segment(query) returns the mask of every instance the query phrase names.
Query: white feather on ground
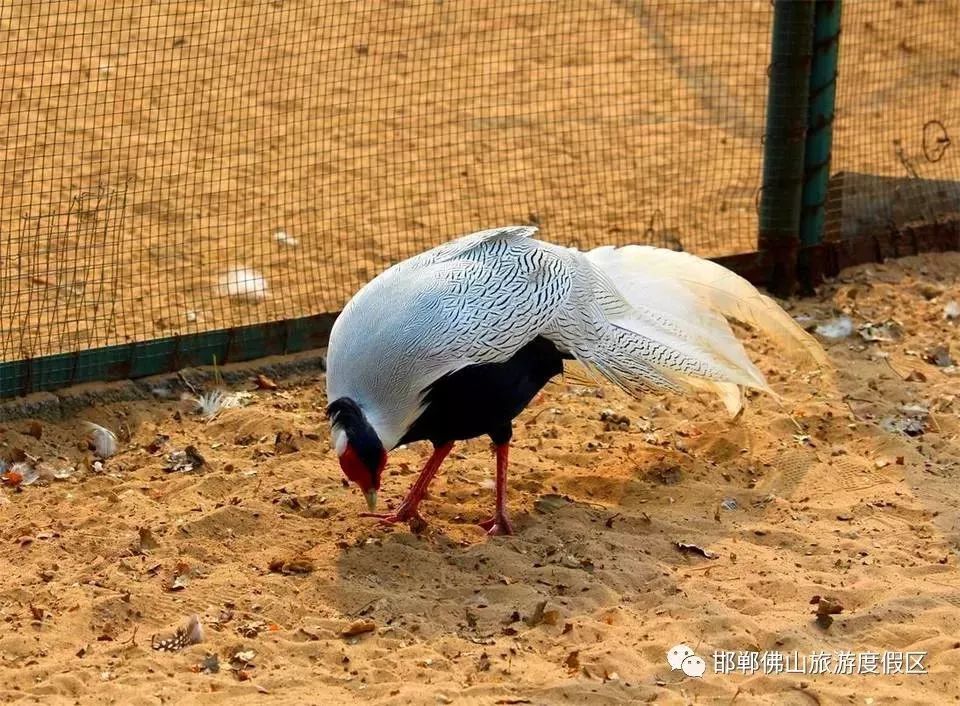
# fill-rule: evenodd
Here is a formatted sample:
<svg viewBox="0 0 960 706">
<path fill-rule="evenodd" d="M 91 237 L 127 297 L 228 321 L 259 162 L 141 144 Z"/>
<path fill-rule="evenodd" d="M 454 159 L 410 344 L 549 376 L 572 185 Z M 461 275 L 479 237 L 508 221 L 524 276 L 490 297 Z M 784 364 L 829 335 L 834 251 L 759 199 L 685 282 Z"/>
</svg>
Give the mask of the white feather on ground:
<svg viewBox="0 0 960 706">
<path fill-rule="evenodd" d="M 197 396 L 190 395 L 185 393 L 181 398 L 193 404 L 196 412 L 208 422 L 220 414 L 223 410 L 242 406 L 251 397 L 250 393 L 242 392 L 229 392 L 216 388 Z"/>
<path fill-rule="evenodd" d="M 274 235 L 275 240 L 282 245 L 292 247 L 296 247 L 298 244 L 298 239 L 283 230 L 279 230 Z"/>
<path fill-rule="evenodd" d="M 93 443 L 96 455 L 101 459 L 106 459 L 116 454 L 118 447 L 118 441 L 116 436 L 111 430 L 92 422 L 87 421 L 85 424 L 90 430 L 90 437 Z"/>
<path fill-rule="evenodd" d="M 268 285 L 266 279 L 258 271 L 244 267 L 234 267 L 222 275 L 219 280 L 219 292 L 223 296 L 251 301 L 261 301 L 267 298 L 268 292 Z"/>
</svg>

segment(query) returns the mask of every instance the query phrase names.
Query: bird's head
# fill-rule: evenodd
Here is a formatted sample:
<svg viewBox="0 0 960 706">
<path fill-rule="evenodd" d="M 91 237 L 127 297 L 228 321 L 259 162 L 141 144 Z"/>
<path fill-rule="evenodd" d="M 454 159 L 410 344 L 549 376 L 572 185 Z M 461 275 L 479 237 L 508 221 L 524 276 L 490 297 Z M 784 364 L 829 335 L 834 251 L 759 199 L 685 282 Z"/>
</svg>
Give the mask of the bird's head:
<svg viewBox="0 0 960 706">
<path fill-rule="evenodd" d="M 377 495 L 380 485 L 382 472 L 386 464 L 387 455 L 383 445 L 376 432 L 367 420 L 360 406 L 350 398 L 342 397 L 329 404 L 327 410 L 331 426 L 331 440 L 333 447 L 338 455 L 341 468 L 348 479 L 358 485 L 364 494 L 369 508 L 372 512 L 376 507 Z"/>
</svg>

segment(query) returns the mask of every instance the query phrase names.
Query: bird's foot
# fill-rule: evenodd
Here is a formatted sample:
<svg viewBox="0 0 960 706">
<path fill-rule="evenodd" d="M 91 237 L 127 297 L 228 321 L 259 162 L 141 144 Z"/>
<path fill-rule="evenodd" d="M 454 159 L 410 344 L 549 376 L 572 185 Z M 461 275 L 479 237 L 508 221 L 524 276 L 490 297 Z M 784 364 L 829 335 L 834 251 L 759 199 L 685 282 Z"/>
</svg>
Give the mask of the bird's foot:
<svg viewBox="0 0 960 706">
<path fill-rule="evenodd" d="M 386 524 L 390 525 L 400 523 L 411 523 L 420 526 L 425 526 L 426 522 L 421 516 L 417 509 L 410 509 L 402 505 L 395 512 L 389 513 L 377 513 L 365 512 L 359 513 L 359 517 L 369 517 L 378 519 L 381 524 Z"/>
<path fill-rule="evenodd" d="M 509 535 L 514 534 L 512 525 L 505 514 L 498 514 L 492 518 L 478 523 L 478 525 L 487 531 L 488 536 Z"/>
</svg>

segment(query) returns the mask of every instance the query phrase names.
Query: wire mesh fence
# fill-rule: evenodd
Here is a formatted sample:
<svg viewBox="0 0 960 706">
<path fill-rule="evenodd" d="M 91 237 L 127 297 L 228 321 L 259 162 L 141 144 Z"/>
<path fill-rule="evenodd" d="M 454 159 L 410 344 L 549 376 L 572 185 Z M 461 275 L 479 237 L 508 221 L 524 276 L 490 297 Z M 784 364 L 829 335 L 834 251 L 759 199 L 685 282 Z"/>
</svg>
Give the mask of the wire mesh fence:
<svg viewBox="0 0 960 706">
<path fill-rule="evenodd" d="M 897 230 L 908 224 L 960 217 L 960 155 L 952 140 L 960 137 L 960 46 L 955 35 L 960 19 L 960 3 L 950 0 L 931 2 L 895 0 L 884 2 L 861 0 L 844 3 L 836 118 L 833 145 L 833 180 L 826 237 L 851 239 L 880 231 Z"/>
<path fill-rule="evenodd" d="M 578 246 L 646 242 L 712 256 L 755 250 L 772 14 L 770 1 L 634 0 L 399 0 L 379 3 L 284 0 L 219 3 L 124 0 L 103 4 L 36 0 L 5 4 L 0 13 L 0 179 L 0 359 L 6 361 L 337 311 L 353 291 L 387 265 L 462 232 L 513 222 L 537 222 L 547 239 Z M 960 19 L 957 2 L 846 1 L 834 166 L 847 172 L 841 196 L 831 202 L 833 229 L 840 233 L 871 207 L 873 182 L 850 186 L 850 173 L 881 177 L 917 176 L 947 182 L 960 178 L 951 132 L 957 132 L 960 56 L 949 27 Z M 910 196 L 929 216 L 931 195 Z"/>
<path fill-rule="evenodd" d="M 2 113 L 5 133 L 0 237 L 3 241 L 2 356 L 12 359 L 339 309 L 351 292 L 387 265 L 461 232 L 512 222 L 538 221 L 549 238 L 578 245 L 648 241 L 714 255 L 752 248 L 770 10 L 764 3 L 487 1 L 471 2 L 318 3 L 314 2 L 160 3 L 128 0 L 100 6 L 44 0 L 19 4 L 4 10 Z"/>
</svg>

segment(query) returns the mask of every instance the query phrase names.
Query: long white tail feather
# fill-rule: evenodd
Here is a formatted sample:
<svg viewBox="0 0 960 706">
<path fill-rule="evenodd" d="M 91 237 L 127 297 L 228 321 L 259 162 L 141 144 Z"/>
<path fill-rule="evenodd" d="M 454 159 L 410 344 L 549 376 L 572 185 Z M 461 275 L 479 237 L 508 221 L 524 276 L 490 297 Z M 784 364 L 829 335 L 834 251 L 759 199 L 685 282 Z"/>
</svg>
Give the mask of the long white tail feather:
<svg viewBox="0 0 960 706">
<path fill-rule="evenodd" d="M 604 376 L 634 396 L 650 386 L 711 392 L 718 395 L 731 415 L 737 416 L 743 407 L 743 388 L 752 388 L 774 394 L 734 334 L 727 319 L 735 319 L 757 329 L 785 349 L 790 358 L 814 362 L 818 367 L 827 365 L 827 357 L 819 344 L 770 298 L 763 295 L 746 280 L 718 264 L 684 253 L 644 246 L 606 247 L 586 252 L 586 257 L 612 284 L 630 307 L 625 311 L 621 302 L 599 297 L 610 324 L 627 335 L 618 337 L 618 353 L 600 348 L 588 363 Z M 637 341 L 650 341 L 658 347 L 656 357 L 643 356 L 642 370 L 633 370 Z M 602 354 L 611 353 L 613 361 Z"/>
<path fill-rule="evenodd" d="M 687 340 L 709 350 L 713 356 L 725 364 L 737 369 L 748 375 L 756 387 L 764 388 L 766 384 L 762 375 L 744 354 L 741 344 L 736 338 L 724 317 L 713 311 L 701 312 L 699 303 L 679 282 L 657 282 L 654 286 L 661 286 L 675 290 L 671 302 L 683 301 L 694 314 L 689 321 L 677 320 L 671 314 L 653 311 L 649 306 L 638 302 L 633 303 L 636 314 L 654 326 L 666 327 L 679 338 Z"/>
<path fill-rule="evenodd" d="M 656 342 L 671 351 L 670 364 L 661 363 L 660 359 L 655 360 L 654 364 L 682 375 L 710 380 L 725 380 L 767 391 L 768 387 L 762 375 L 742 352 L 738 357 L 725 350 L 729 343 L 723 339 L 724 335 L 734 338 L 726 321 L 721 319 L 712 332 L 692 329 L 681 333 L 665 330 L 663 321 L 646 316 L 640 316 L 638 311 L 636 316 L 629 318 L 620 317 L 609 321 L 615 326 Z M 702 363 L 699 370 L 683 369 L 678 364 L 682 355 L 692 358 Z"/>
<path fill-rule="evenodd" d="M 650 306 L 651 298 L 656 302 L 656 308 L 682 315 L 681 320 L 686 322 L 691 314 L 683 302 L 671 298 L 674 293 L 662 285 L 670 281 L 683 284 L 689 292 L 706 305 L 706 312 L 714 312 L 757 328 L 783 348 L 787 355 L 799 362 L 812 361 L 818 368 L 829 364 L 826 354 L 817 341 L 805 331 L 774 301 L 761 293 L 745 279 L 718 264 L 686 253 L 646 246 L 631 245 L 619 248 L 607 246 L 588 252 L 587 257 L 616 281 L 629 301 L 632 293 L 639 294 L 638 300 Z"/>
<path fill-rule="evenodd" d="M 630 317 L 634 325 L 626 325 L 641 334 L 663 338 L 650 331 L 668 331 L 673 337 L 686 343 L 685 347 L 697 351 L 696 355 L 707 359 L 725 371 L 719 378 L 768 392 L 769 388 L 761 373 L 749 359 L 723 316 L 707 307 L 681 282 L 667 279 L 649 280 L 654 293 L 650 294 L 643 285 L 644 279 L 632 277 L 629 271 L 625 271 L 616 257 L 606 269 L 601 271 L 614 281 L 614 285 L 631 307 Z M 611 318 L 615 324 L 622 325 L 623 314 Z M 678 345 L 664 340 L 665 345 Z"/>
<path fill-rule="evenodd" d="M 718 396 L 725 407 L 732 417 L 736 417 L 743 410 L 744 399 L 743 388 L 735 383 L 728 383 L 698 380 L 694 380 L 690 382 L 694 388 L 699 389 L 705 392 L 710 392 Z"/>
<path fill-rule="evenodd" d="M 601 387 L 603 383 L 603 378 L 592 368 L 588 365 L 576 360 L 564 362 L 564 369 L 563 376 L 565 381 L 571 384 L 589 387 Z"/>
</svg>

